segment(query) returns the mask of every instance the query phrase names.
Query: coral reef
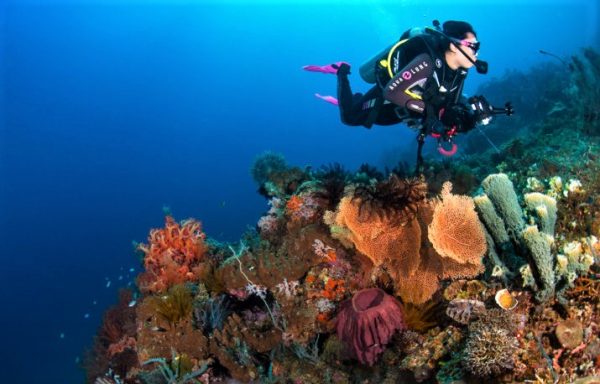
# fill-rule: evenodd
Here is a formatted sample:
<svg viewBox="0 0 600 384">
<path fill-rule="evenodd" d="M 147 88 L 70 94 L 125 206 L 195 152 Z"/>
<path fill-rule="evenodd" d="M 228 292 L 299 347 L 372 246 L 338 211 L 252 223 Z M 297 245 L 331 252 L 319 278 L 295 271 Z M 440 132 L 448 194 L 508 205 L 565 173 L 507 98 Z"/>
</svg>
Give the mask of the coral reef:
<svg viewBox="0 0 600 384">
<path fill-rule="evenodd" d="M 282 155 L 267 153 L 256 159 L 251 174 L 271 206 L 236 245 L 208 239 L 195 219 L 177 222 L 167 214 L 164 227 L 151 230 L 147 244 L 139 244 L 144 270 L 137 278 L 138 293 L 124 292 L 117 305 L 107 311 L 85 364 L 88 383 L 217 383 L 221 382 L 276 383 L 387 383 L 409 382 L 472 383 L 576 383 L 597 382 L 600 370 L 600 143 L 598 124 L 598 53 L 588 48 L 570 59 L 569 76 L 560 75 L 559 66 L 546 63 L 526 73 L 512 71 L 482 87 L 486 96 L 513 99 L 517 113 L 512 120 L 497 119 L 483 131 L 471 133 L 465 143 L 469 156 L 429 162 L 421 179 L 409 179 L 405 162 L 384 173 L 365 163 L 354 173 L 335 163 L 314 171 L 288 165 Z M 482 151 L 483 132 L 495 143 L 491 151 Z"/>
</svg>

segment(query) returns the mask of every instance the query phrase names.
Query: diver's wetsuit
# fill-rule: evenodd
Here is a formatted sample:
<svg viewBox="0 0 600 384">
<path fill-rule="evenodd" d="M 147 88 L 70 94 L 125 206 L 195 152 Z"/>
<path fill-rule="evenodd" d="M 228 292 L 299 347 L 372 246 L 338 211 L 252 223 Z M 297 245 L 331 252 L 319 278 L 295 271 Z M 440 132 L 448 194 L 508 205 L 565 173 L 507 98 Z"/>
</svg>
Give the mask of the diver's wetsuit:
<svg viewBox="0 0 600 384">
<path fill-rule="evenodd" d="M 389 67 L 398 69 L 393 71 L 394 77 L 390 79 L 388 69 L 378 69 L 378 83 L 365 94 L 357 93 L 353 95 L 348 78 L 349 67 L 343 65 L 338 72 L 338 96 L 341 119 L 344 124 L 354 126 L 363 126 L 370 128 L 372 124 L 383 125 L 391 125 L 399 123 L 407 118 L 428 119 L 437 119 L 441 109 L 457 102 L 461 95 L 466 70 L 451 70 L 443 58 L 443 49 L 436 40 L 429 36 L 415 36 L 403 44 L 392 57 Z M 435 55 L 437 51 L 442 51 L 442 54 Z"/>
</svg>

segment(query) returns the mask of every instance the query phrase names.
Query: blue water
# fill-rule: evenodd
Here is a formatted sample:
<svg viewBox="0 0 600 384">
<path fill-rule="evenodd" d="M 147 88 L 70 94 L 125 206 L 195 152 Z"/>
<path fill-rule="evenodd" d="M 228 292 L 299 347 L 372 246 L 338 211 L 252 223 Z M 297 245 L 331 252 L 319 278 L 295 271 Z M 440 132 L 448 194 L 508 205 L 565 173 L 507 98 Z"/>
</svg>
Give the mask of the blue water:
<svg viewBox="0 0 600 384">
<path fill-rule="evenodd" d="M 358 65 L 394 40 L 408 27 L 430 25 L 433 18 L 466 20 L 472 22 L 482 43 L 480 58 L 490 61 L 490 73 L 485 77 L 472 72 L 465 91 L 472 94 L 484 79 L 501 76 L 507 69 L 524 68 L 552 58 L 538 54 L 540 48 L 564 57 L 587 45 L 599 46 L 598 7 L 596 0 L 464 2 L 418 1 L 261 1 L 250 7 L 232 1 L 4 1 L 0 7 L 1 86 L 0 101 L 0 303 L 2 383 L 80 383 L 84 380 L 76 362 L 85 346 L 90 346 L 104 310 L 115 302 L 117 289 L 126 285 L 140 269 L 131 241 L 144 241 L 150 229 L 163 225 L 163 206 L 168 206 L 178 220 L 190 217 L 200 218 L 209 237 L 232 242 L 268 208 L 265 200 L 257 194 L 249 170 L 255 157 L 266 149 L 284 154 L 290 164 L 302 166 L 339 162 L 353 170 L 365 161 L 380 167 L 414 159 L 414 133 L 402 125 L 369 130 L 341 125 L 336 108 L 314 98 L 313 93 L 335 94 L 335 77 L 301 71 L 302 64 L 324 64 L 343 59 L 354 64 L 354 91 L 367 91 L 357 72 Z"/>
</svg>

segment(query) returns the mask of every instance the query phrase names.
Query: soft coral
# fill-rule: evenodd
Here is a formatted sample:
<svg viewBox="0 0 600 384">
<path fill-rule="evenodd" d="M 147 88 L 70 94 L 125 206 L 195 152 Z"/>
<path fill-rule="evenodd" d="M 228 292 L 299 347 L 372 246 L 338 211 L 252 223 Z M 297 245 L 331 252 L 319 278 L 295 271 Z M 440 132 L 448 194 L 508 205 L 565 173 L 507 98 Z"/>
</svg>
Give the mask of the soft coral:
<svg viewBox="0 0 600 384">
<path fill-rule="evenodd" d="M 141 290 L 147 292 L 163 292 L 173 285 L 195 280 L 198 275 L 201 263 L 206 252 L 205 235 L 202 231 L 200 222 L 192 219 L 178 223 L 170 216 L 165 216 L 165 228 L 151 230 L 148 240 L 149 244 L 141 244 L 137 247 L 145 254 L 144 260 L 145 272 L 140 275 L 138 282 Z"/>
</svg>

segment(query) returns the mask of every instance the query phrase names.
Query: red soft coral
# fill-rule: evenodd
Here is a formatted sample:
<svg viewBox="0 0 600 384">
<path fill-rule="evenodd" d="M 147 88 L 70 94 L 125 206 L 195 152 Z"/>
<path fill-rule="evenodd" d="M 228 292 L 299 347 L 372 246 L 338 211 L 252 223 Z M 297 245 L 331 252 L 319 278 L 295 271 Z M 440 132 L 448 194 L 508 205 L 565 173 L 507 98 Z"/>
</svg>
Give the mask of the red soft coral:
<svg viewBox="0 0 600 384">
<path fill-rule="evenodd" d="M 138 248 L 145 253 L 144 262 L 146 271 L 139 276 L 138 284 L 143 292 L 163 292 L 173 285 L 195 280 L 206 251 L 205 235 L 202 231 L 200 222 L 192 219 L 185 220 L 180 225 L 170 216 L 165 216 L 165 228 L 151 230 L 148 240 L 149 244 L 140 244 Z"/>
</svg>

